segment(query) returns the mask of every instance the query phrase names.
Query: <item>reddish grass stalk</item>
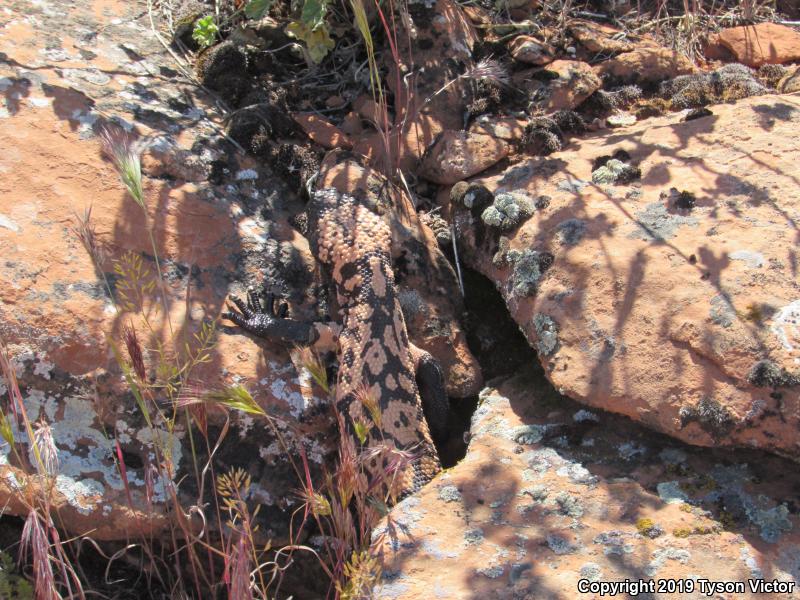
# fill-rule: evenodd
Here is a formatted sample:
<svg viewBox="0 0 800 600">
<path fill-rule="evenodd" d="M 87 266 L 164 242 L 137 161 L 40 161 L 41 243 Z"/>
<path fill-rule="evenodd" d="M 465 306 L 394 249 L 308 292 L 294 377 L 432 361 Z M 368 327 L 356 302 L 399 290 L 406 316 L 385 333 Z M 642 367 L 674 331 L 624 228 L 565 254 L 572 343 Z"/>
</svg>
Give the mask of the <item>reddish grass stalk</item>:
<svg viewBox="0 0 800 600">
<path fill-rule="evenodd" d="M 24 525 L 20 542 L 20 557 L 21 561 L 30 554 L 32 558 L 34 585 L 36 600 L 60 600 L 61 597 L 56 588 L 55 574 L 52 567 L 48 537 L 40 516 L 36 510 L 32 508 L 29 512 Z"/>
</svg>

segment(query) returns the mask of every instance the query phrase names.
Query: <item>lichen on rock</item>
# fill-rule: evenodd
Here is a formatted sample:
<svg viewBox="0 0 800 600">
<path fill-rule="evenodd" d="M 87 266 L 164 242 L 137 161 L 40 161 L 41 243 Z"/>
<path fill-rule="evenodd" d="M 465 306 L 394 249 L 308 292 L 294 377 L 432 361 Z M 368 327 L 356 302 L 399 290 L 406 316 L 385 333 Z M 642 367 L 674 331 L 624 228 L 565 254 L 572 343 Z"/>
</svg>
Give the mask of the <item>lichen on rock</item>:
<svg viewBox="0 0 800 600">
<path fill-rule="evenodd" d="M 557 323 L 549 316 L 538 312 L 533 318 L 533 326 L 537 335 L 536 348 L 541 356 L 551 356 L 557 352 L 559 345 L 558 333 L 559 331 Z"/>
<path fill-rule="evenodd" d="M 488 226 L 498 228 L 502 230 L 510 230 L 517 226 L 527 218 L 531 216 L 536 210 L 535 201 L 524 194 L 516 192 L 502 192 L 495 195 L 493 203 L 484 210 L 481 216 L 484 223 Z"/>
</svg>

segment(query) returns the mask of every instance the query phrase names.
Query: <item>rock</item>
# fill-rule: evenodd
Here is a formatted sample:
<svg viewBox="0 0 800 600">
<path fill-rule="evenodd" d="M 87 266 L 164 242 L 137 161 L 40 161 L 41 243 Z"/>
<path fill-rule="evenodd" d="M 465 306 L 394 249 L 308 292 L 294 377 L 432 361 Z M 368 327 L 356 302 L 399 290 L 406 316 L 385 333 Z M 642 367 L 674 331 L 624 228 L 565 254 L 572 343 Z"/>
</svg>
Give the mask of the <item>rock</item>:
<svg viewBox="0 0 800 600">
<path fill-rule="evenodd" d="M 381 560 L 383 577 L 374 592 L 377 599 L 408 600 L 425 597 L 458 598 L 576 598 L 581 586 L 630 580 L 631 566 L 645 579 L 686 581 L 687 572 L 698 581 L 741 581 L 766 577 L 793 584 L 798 579 L 797 554 L 800 549 L 800 518 L 791 508 L 792 486 L 800 485 L 796 466 L 781 458 L 758 455 L 752 459 L 673 443 L 621 417 L 587 411 L 548 388 L 540 374 L 525 373 L 483 390 L 473 419 L 467 457 L 420 492 L 395 506 L 373 535 L 375 556 Z"/>
<path fill-rule="evenodd" d="M 211 161 L 194 153 L 190 150 L 183 149 L 166 137 L 160 137 L 151 141 L 147 146 L 142 155 L 141 161 L 143 173 L 150 177 L 169 177 L 180 181 L 200 183 L 208 179 L 211 169 Z"/>
<path fill-rule="evenodd" d="M 353 104 L 353 108 L 360 117 L 374 126 L 378 126 L 382 127 L 384 122 L 383 112 L 378 104 L 370 97 L 366 95 L 362 95 L 357 98 Z"/>
<path fill-rule="evenodd" d="M 491 115 L 483 115 L 472 122 L 469 131 L 472 133 L 485 134 L 509 142 L 513 142 L 519 139 L 523 136 L 525 128 L 528 123 L 527 119 L 523 119 L 512 117 L 499 117 Z"/>
<path fill-rule="evenodd" d="M 326 107 L 333 109 L 343 108 L 347 103 L 347 102 L 342 96 L 334 95 L 327 98 L 325 102 Z"/>
<path fill-rule="evenodd" d="M 313 114 L 293 114 L 293 120 L 299 125 L 312 141 L 327 149 L 339 148 L 348 149 L 352 148 L 352 143 L 348 137 L 337 127 L 325 119 Z"/>
<path fill-rule="evenodd" d="M 793 71 L 789 73 L 779 81 L 777 88 L 780 93 L 788 94 L 800 91 L 800 67 L 796 67 Z"/>
<path fill-rule="evenodd" d="M 602 82 L 587 63 L 581 61 L 563 60 L 556 60 L 545 67 L 546 71 L 555 75 L 555 79 L 550 79 L 534 98 L 537 106 L 546 112 L 574 109 L 601 87 Z"/>
<path fill-rule="evenodd" d="M 198 498 L 191 444 L 182 410 L 171 435 L 160 418 L 149 428 L 108 343 L 113 340 L 127 360 L 124 328 L 136 327 L 146 377 L 156 375 L 159 343 L 171 354 L 172 340 L 197 352 L 195 334 L 220 316 L 228 291 L 242 292 L 237 276 L 257 283 L 265 276 L 274 281 L 280 273 L 293 289 L 285 293 L 297 318 L 316 318 L 314 263 L 304 239 L 287 224 L 292 197 L 247 157 L 235 155 L 219 134 L 211 97 L 169 75 L 175 63 L 149 31 L 149 17 L 127 2 L 107 5 L 120 22 L 100 16 L 91 3 L 79 2 L 59 11 L 51 7 L 36 13 L 37 27 L 14 28 L 13 34 L 0 38 L 0 83 L 5 99 L 0 114 L 0 173 L 0 335 L 13 362 L 29 417 L 50 425 L 60 463 L 51 501 L 63 539 L 88 534 L 95 540 L 128 540 L 143 534 L 157 542 L 175 526 L 174 513 L 205 504 L 209 497 Z M 289 459 L 307 453 L 313 473 L 319 473 L 329 448 L 331 426 L 324 392 L 313 386 L 307 369 L 285 349 L 255 341 L 220 321 L 206 362 L 194 366 L 191 382 L 204 392 L 240 383 L 275 420 L 290 451 L 285 453 L 266 420 L 234 410 L 213 462 L 220 475 L 237 465 L 253 479 L 249 496 L 262 505 L 257 520 L 264 539 L 287 540 L 291 515 L 300 504 L 294 493 L 299 484 Z M 146 214 L 126 192 L 101 148 L 97 134 L 101 126 L 130 131 L 130 136 L 151 141 L 142 159 Z M 36 480 L 3 441 L 0 451 L 0 502 L 6 515 L 26 516 Z M 85 77 L 72 78 L 60 62 L 36 62 L 62 38 L 72 72 L 118 72 L 100 86 Z M 90 207 L 98 260 L 93 262 L 73 228 Z M 151 225 L 165 280 L 163 289 L 175 338 L 161 308 L 161 285 L 150 286 L 156 272 L 147 227 Z M 145 288 L 143 309 L 150 313 L 151 332 L 137 311 L 122 308 L 125 293 L 132 299 L 136 279 Z M 210 407 L 205 419 L 212 448 L 227 422 L 224 414 Z M 206 444 L 199 426 L 191 428 L 199 466 L 206 463 Z M 13 427 L 20 456 L 29 456 L 28 434 Z M 169 456 L 156 463 L 153 438 L 161 435 Z M 163 391 L 157 391 L 152 400 L 168 413 L 173 408 Z M 7 383 L 0 375 L 0 392 L 7 415 Z M 180 507 L 168 499 L 168 489 L 175 489 Z M 116 462 L 123 457 L 127 488 Z M 148 484 L 154 467 L 165 473 Z M 207 514 L 206 526 L 214 528 L 217 519 Z M 26 18 L 31 12 L 23 8 L 14 18 Z M 192 516 L 190 526 L 203 526 Z M 129 275 L 135 266 L 141 277 Z"/>
<path fill-rule="evenodd" d="M 357 113 L 350 111 L 344 118 L 341 124 L 341 129 L 346 135 L 354 137 L 359 136 L 364 131 L 364 127 L 362 125 L 361 118 Z"/>
<path fill-rule="evenodd" d="M 715 42 L 729 51 L 738 62 L 753 67 L 758 67 L 763 64 L 779 64 L 800 61 L 800 33 L 788 26 L 767 22 L 757 24 L 724 29 L 716 36 Z"/>
<path fill-rule="evenodd" d="M 571 22 L 568 29 L 571 35 L 589 52 L 610 55 L 633 50 L 635 46 L 624 39 L 625 35 L 621 30 L 610 26 L 592 22 L 579 20 Z"/>
<path fill-rule="evenodd" d="M 525 63 L 540 66 L 550 63 L 555 59 L 555 52 L 553 48 L 547 44 L 541 42 L 530 36 L 524 35 L 520 35 L 513 39 L 509 45 L 509 49 L 514 60 Z"/>
<path fill-rule="evenodd" d="M 452 130 L 443 132 L 440 136 L 424 155 L 419 173 L 423 177 L 438 184 L 452 184 L 481 172 L 505 158 L 509 152 L 509 146 L 503 141 L 487 135 Z"/>
<path fill-rule="evenodd" d="M 675 51 L 660 47 L 644 46 L 602 62 L 595 66 L 595 73 L 604 78 L 612 78 L 616 81 L 623 83 L 654 83 L 673 78 L 679 75 L 691 73 L 695 70 L 693 64 L 683 55 Z"/>
<path fill-rule="evenodd" d="M 653 428 L 692 444 L 759 448 L 800 460 L 798 436 L 800 391 L 793 378 L 800 373 L 797 320 L 800 316 L 800 289 L 794 271 L 794 222 L 800 218 L 800 192 L 793 178 L 799 158 L 793 132 L 800 123 L 800 99 L 793 96 L 761 96 L 715 106 L 712 116 L 681 123 L 682 115 L 674 114 L 573 143 L 575 149 L 520 162 L 495 175 L 472 181 L 494 193 L 519 192 L 535 198 L 543 194 L 552 198 L 548 207 L 524 221 L 498 250 L 498 237 L 465 210 L 455 213 L 460 255 L 465 264 L 489 278 L 503 294 L 511 314 L 539 353 L 549 379 L 565 394 L 588 405 L 622 413 Z M 546 270 L 533 258 L 517 269 L 526 252 L 550 253 L 554 257 Z M 780 377 L 751 376 L 756 365 L 767 359 Z"/>
<path fill-rule="evenodd" d="M 393 207 L 385 212 L 393 237 L 393 255 L 401 302 L 410 338 L 415 345 L 431 353 L 440 363 L 445 373 L 448 395 L 454 398 L 465 398 L 476 395 L 482 384 L 481 368 L 466 344 L 466 336 L 459 321 L 463 308 L 455 272 L 440 249 L 436 234 L 419 218 L 406 194 L 391 184 L 376 170 L 363 166 L 348 153 L 335 151 L 326 154 L 316 184 L 317 188 L 332 187 L 343 193 L 372 196 L 379 205 Z M 374 190 L 382 190 L 378 196 Z"/>
</svg>

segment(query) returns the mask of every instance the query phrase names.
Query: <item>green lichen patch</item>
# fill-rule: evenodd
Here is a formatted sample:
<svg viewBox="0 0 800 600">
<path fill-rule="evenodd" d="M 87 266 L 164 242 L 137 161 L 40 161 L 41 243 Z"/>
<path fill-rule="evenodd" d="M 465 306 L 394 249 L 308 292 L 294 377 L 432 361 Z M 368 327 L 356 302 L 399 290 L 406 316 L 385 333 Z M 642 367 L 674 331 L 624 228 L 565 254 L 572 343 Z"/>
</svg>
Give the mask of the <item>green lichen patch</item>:
<svg viewBox="0 0 800 600">
<path fill-rule="evenodd" d="M 559 223 L 556 229 L 559 241 L 564 245 L 572 246 L 578 244 L 583 238 L 586 232 L 586 222 L 580 219 L 572 218 Z"/>
<path fill-rule="evenodd" d="M 603 165 L 592 172 L 592 181 L 596 184 L 624 184 L 641 178 L 641 169 L 620 160 L 612 158 Z"/>
<path fill-rule="evenodd" d="M 554 259 L 553 255 L 547 252 L 527 249 L 522 252 L 511 250 L 506 253 L 505 260 L 514 266 L 509 281 L 511 288 L 511 293 L 514 297 L 521 298 L 533 296 L 536 292 L 539 281 L 552 264 Z"/>
<path fill-rule="evenodd" d="M 633 239 L 640 238 L 646 241 L 663 241 L 676 237 L 678 228 L 686 225 L 691 226 L 697 226 L 698 220 L 693 217 L 670 213 L 664 202 L 658 201 L 646 205 L 642 210 L 636 213 L 635 229 L 629 233 L 628 237 Z"/>
<path fill-rule="evenodd" d="M 556 353 L 559 347 L 558 331 L 559 332 L 557 323 L 549 316 L 538 312 L 533 318 L 533 326 L 537 337 L 536 344 L 536 349 L 541 356 L 550 356 Z"/>
<path fill-rule="evenodd" d="M 534 213 L 536 209 L 535 201 L 526 195 L 518 192 L 502 192 L 495 196 L 492 205 L 487 207 L 483 212 L 481 216 L 483 221 L 487 226 L 494 227 L 504 230 L 510 230 L 517 226 Z"/>
</svg>

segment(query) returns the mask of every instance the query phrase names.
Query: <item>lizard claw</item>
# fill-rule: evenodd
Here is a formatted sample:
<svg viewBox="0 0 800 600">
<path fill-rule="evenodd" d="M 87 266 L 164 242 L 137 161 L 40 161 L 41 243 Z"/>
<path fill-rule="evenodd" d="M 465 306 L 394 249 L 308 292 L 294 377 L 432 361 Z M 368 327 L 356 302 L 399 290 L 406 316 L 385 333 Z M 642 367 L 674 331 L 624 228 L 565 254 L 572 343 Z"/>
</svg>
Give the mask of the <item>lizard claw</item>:
<svg viewBox="0 0 800 600">
<path fill-rule="evenodd" d="M 275 295 L 271 293 L 264 296 L 251 289 L 247 293 L 247 298 L 246 302 L 236 296 L 230 296 L 229 311 L 223 313 L 223 318 L 230 320 L 246 331 L 259 337 L 282 340 L 299 343 L 303 342 L 308 343 L 310 333 L 308 325 L 287 320 L 288 308 L 287 303 L 281 303 L 276 311 Z"/>
<path fill-rule="evenodd" d="M 230 296 L 230 300 L 240 312 L 244 318 L 249 319 L 254 316 L 254 312 L 247 302 L 247 304 L 238 297 L 236 296 Z M 238 313 L 232 312 L 231 312 L 225 314 L 236 314 Z M 229 308 L 234 308 L 229 304 L 228 304 Z"/>
</svg>

